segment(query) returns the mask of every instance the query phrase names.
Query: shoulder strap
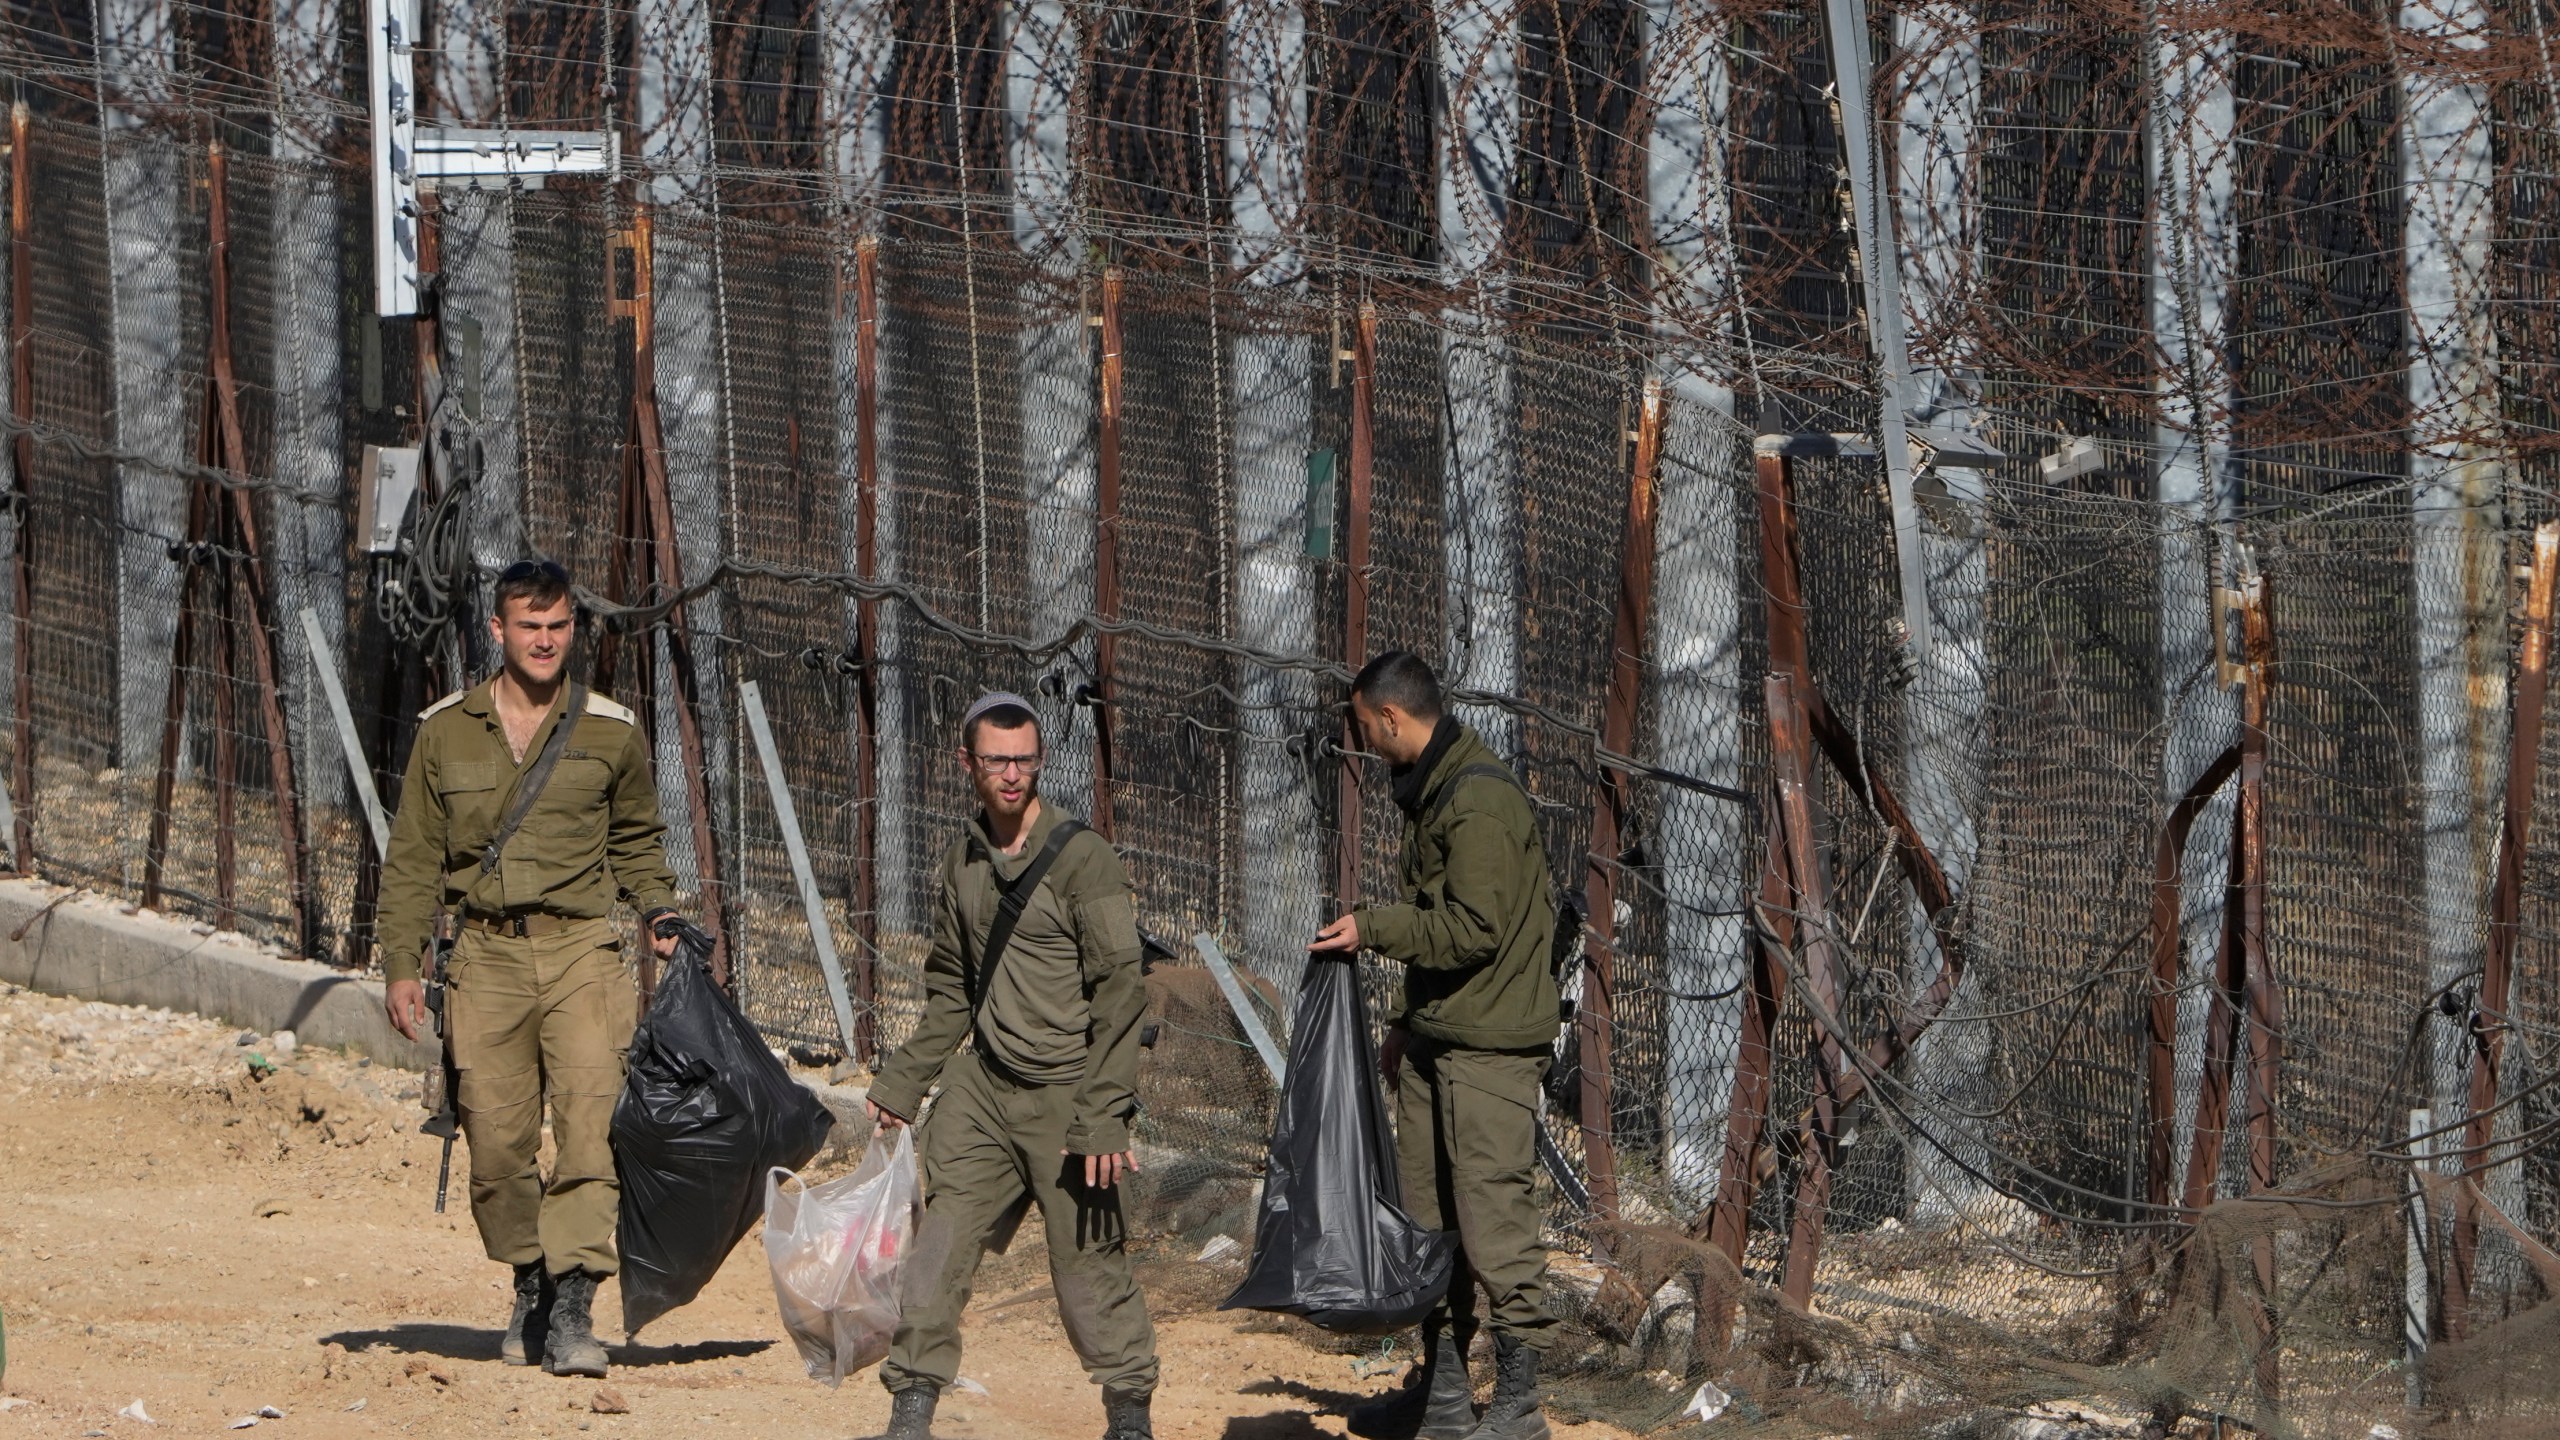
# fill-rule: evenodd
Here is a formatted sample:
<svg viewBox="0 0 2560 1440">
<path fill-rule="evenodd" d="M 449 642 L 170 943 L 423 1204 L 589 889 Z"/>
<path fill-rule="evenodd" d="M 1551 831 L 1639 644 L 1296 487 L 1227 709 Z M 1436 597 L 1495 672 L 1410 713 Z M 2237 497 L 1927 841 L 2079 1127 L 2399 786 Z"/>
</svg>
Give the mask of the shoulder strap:
<svg viewBox="0 0 2560 1440">
<path fill-rule="evenodd" d="M 570 685 L 563 712 L 531 767 L 520 777 L 512 803 L 485 844 L 481 856 L 481 872 L 484 876 L 498 869 L 504 847 L 520 827 L 540 795 L 563 752 L 579 718 L 585 713 L 587 688 L 573 680 Z"/>
<path fill-rule="evenodd" d="M 973 1019 L 991 987 L 994 975 L 1025 907 L 1068 842 L 1088 828 L 1071 817 L 1060 820 L 1041 849 L 1009 886 L 1004 886 L 995 917 L 986 938 L 971 997 Z"/>
<path fill-rule="evenodd" d="M 1439 787 L 1422 817 L 1424 824 L 1435 823 L 1441 813 L 1451 801 L 1461 782 L 1471 777 L 1481 776 L 1501 779 L 1516 789 L 1520 788 L 1517 776 L 1506 766 L 1491 762 L 1478 762 L 1464 767 Z"/>
</svg>

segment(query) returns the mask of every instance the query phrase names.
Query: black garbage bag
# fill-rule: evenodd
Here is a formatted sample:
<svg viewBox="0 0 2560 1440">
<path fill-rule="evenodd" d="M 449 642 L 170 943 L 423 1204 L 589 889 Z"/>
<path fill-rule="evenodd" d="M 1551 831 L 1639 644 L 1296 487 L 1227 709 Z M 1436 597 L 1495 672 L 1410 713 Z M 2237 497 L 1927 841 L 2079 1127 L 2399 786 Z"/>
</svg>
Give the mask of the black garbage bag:
<svg viewBox="0 0 2560 1440">
<path fill-rule="evenodd" d="M 693 1300 L 762 1213 L 766 1176 L 772 1167 L 800 1168 L 821 1149 L 834 1118 L 816 1096 L 793 1080 L 737 1006 L 710 978 L 711 937 L 689 926 L 629 1049 L 626 1078 L 611 1124 L 620 1188 L 621 1293 L 626 1334 Z"/>
<path fill-rule="evenodd" d="M 1347 1333 L 1386 1333 L 1413 1325 L 1442 1297 L 1451 1282 L 1456 1236 L 1423 1227 L 1405 1213 L 1386 1106 L 1354 965 L 1311 958 L 1296 1005 L 1286 1075 L 1269 1153 L 1256 1237 L 1247 1278 L 1220 1308 L 1249 1308 L 1297 1315 L 1324 1329 Z"/>
</svg>

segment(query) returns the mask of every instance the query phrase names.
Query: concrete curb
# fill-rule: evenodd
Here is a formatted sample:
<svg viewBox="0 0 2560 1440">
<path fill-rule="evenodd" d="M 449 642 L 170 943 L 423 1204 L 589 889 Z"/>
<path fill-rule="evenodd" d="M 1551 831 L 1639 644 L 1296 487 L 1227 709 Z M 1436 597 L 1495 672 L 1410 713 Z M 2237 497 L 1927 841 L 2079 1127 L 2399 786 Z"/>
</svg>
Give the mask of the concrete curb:
<svg viewBox="0 0 2560 1440">
<path fill-rule="evenodd" d="M 317 963 L 276 957 L 234 932 L 199 933 L 192 923 L 146 911 L 129 911 L 111 898 L 24 879 L 0 880 L 0 980 L 60 996 L 193 1012 L 264 1033 L 290 1028 L 303 1046 L 347 1047 L 387 1065 L 420 1070 L 437 1057 L 432 1042 L 408 1042 L 391 1029 L 384 1011 L 381 980 L 363 979 Z"/>
</svg>

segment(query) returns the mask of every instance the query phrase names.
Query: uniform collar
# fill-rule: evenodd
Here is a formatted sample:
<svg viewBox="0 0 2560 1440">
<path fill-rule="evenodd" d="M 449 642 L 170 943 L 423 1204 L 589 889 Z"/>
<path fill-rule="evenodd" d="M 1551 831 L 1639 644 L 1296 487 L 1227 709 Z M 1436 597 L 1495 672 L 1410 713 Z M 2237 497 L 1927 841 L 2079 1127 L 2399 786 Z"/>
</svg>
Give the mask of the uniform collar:
<svg viewBox="0 0 2560 1440">
<path fill-rule="evenodd" d="M 1392 769 L 1392 799 L 1409 816 L 1419 815 L 1428 793 L 1434 789 L 1444 770 L 1450 769 L 1453 753 L 1462 749 L 1461 741 L 1471 739 L 1471 733 L 1453 716 L 1444 714 L 1437 722 L 1426 748 L 1413 764 Z"/>
<path fill-rule="evenodd" d="M 972 814 L 970 824 L 974 841 L 1000 872 L 1014 873 L 1046 844 L 1050 834 L 1065 817 L 1064 812 L 1046 797 L 1041 797 L 1037 814 L 1030 825 L 1019 855 L 1007 855 L 992 839 L 984 810 Z"/>
</svg>

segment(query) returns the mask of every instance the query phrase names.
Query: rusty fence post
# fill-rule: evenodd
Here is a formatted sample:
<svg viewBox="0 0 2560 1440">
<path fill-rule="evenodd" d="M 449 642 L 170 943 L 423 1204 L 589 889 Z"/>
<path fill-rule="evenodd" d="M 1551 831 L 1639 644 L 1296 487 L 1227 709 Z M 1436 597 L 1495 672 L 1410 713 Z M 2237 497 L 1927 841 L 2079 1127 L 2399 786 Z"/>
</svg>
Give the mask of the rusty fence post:
<svg viewBox="0 0 2560 1440">
<path fill-rule="evenodd" d="M 2555 576 L 2560 576 L 2560 521 L 2546 521 L 2535 532 L 2514 693 L 2505 800 L 2480 987 L 2468 1024 L 2471 1051 L 2465 1117 L 2454 1197 L 2450 1253 L 2444 1269 L 2442 1306 L 2447 1339 L 2459 1339 L 2469 1330 L 2482 1208 L 2482 1177 L 2494 1139 L 2494 1110 L 2499 1098 L 2523 886 L 2540 753 L 2555 602 Z"/>
<path fill-rule="evenodd" d="M 200 476 L 191 483 L 189 535 L 171 556 L 180 566 L 180 623 L 173 651 L 145 869 L 145 904 L 156 904 L 163 886 L 176 765 L 186 703 L 187 670 L 194 657 L 194 593 L 199 575 L 209 578 L 213 676 L 216 920 L 227 929 L 238 926 L 236 859 L 237 760 L 233 727 L 238 645 L 245 633 L 267 742 L 272 800 L 284 850 L 297 950 L 308 954 L 317 947 L 317 916 L 311 893 L 308 851 L 301 830 L 289 736 L 284 727 L 280 677 L 275 660 L 264 563 L 253 501 L 246 489 L 219 485 Z M 218 141 L 208 148 L 209 292 L 209 364 L 200 459 L 208 468 L 246 477 L 247 454 L 231 352 L 227 155 Z"/>
<path fill-rule="evenodd" d="M 2175 1072 L 2179 998 L 2184 958 L 2182 863 L 2194 821 L 2238 767 L 2241 751 L 2236 743 L 2226 748 L 2194 781 L 2172 809 L 2157 843 L 2151 923 L 2153 939 L 2146 1044 L 2145 1198 L 2152 1210 L 2165 1214 L 2181 1199 L 2173 1185 L 2176 1120 Z"/>
<path fill-rule="evenodd" d="M 1345 557 L 1344 657 L 1354 671 L 1365 662 L 1368 643 L 1368 569 L 1370 561 L 1375 369 L 1377 317 L 1374 305 L 1364 301 L 1358 311 L 1354 335 Z M 1338 766 L 1337 888 L 1339 901 L 1345 909 L 1358 905 L 1361 893 L 1361 794 L 1357 753 L 1361 744 L 1355 723 L 1346 712 L 1342 734 L 1343 755 Z"/>
<path fill-rule="evenodd" d="M 624 541 L 633 546 L 633 556 L 616 568 L 638 572 L 625 578 L 635 592 L 680 596 L 685 586 L 665 465 L 654 365 L 653 233 L 650 214 L 642 208 L 634 213 L 631 229 L 613 239 L 613 248 L 631 257 L 634 292 L 628 301 L 608 301 L 608 317 L 633 320 L 632 388 L 623 475 Z M 712 969 L 716 983 L 729 987 L 732 967 L 727 893 L 708 798 L 697 686 L 684 604 L 677 600 L 663 617 L 680 757 L 696 861 L 698 893 L 706 926 L 714 941 Z M 654 988 L 655 972 L 649 948 L 642 946 L 643 1006 Z M 640 669 L 644 676 L 654 674 L 645 631 Z M 610 655 L 599 654 L 599 682 L 610 682 Z M 655 703 L 642 712 L 654 728 Z M 643 686 L 654 700 L 654 679 Z"/>
<path fill-rule="evenodd" d="M 856 604 L 857 751 L 855 785 L 855 896 L 857 933 L 862 943 L 851 976 L 856 1006 L 855 1060 L 866 1066 L 875 1065 L 879 1049 L 877 1016 L 879 764 L 877 725 L 879 624 L 877 600 L 864 594 Z M 879 301 L 877 283 L 878 237 L 866 234 L 855 249 L 857 478 L 856 559 L 858 578 L 867 585 L 878 579 L 877 527 L 879 499 L 877 413 Z"/>
<path fill-rule="evenodd" d="M 1801 733 L 1892 835 L 1895 860 L 1938 941 L 1942 962 L 1936 977 L 1916 996 L 1894 997 L 1894 1015 L 1855 1048 L 1839 1009 L 1839 968 L 1830 928 L 1806 897 L 1826 896 L 1807 763 L 1800 823 L 1782 786 L 1766 822 L 1765 859 L 1753 914 L 1754 968 L 1744 1012 L 1718 1190 L 1707 1217 L 1709 1240 L 1739 1266 L 1746 1252 L 1751 1196 L 1773 1159 L 1764 1138 L 1774 1081 L 1774 1036 L 1788 981 L 1787 955 L 1798 947 L 1806 950 L 1819 1030 L 1818 1101 L 1802 1120 L 1793 1149 L 1801 1163 L 1796 1228 L 1787 1257 L 1789 1293 L 1809 1298 L 1835 1141 L 1831 1124 L 1868 1089 L 1867 1074 L 1889 1070 L 1943 1012 L 1962 980 L 1965 953 L 1952 925 L 1956 896 L 1934 854 L 1885 778 L 1868 766 L 1854 733 L 1830 710 L 1811 669 L 1792 495 L 1791 455 L 1839 453 L 1833 436 L 1767 434 L 1753 444 L 1766 649 L 1773 679 L 1763 698 L 1784 703 L 1768 715 L 1775 758 Z M 1733 1314 L 1729 1300 L 1702 1308 L 1701 1327 L 1713 1347 L 1729 1343 Z"/>
<path fill-rule="evenodd" d="M 32 577 L 34 445 L 32 436 L 34 371 L 31 206 L 30 112 L 23 100 L 13 103 L 11 115 L 11 295 L 12 407 L 20 428 L 13 438 L 13 502 L 18 525 L 12 566 L 14 735 L 10 785 L 13 804 L 12 851 L 18 874 L 35 872 L 34 833 L 37 811 L 34 755 Z"/>
<path fill-rule="evenodd" d="M 1099 394 L 1097 450 L 1095 610 L 1105 623 L 1120 619 L 1120 592 L 1122 335 L 1120 313 L 1123 278 L 1118 267 L 1106 268 L 1101 284 Z M 1112 704 L 1118 637 L 1104 629 L 1096 634 L 1093 706 L 1095 738 L 1091 824 L 1107 839 L 1113 837 L 1112 777 L 1113 759 Z"/>
<path fill-rule="evenodd" d="M 1582 992 L 1575 1016 L 1581 1071 L 1579 1097 L 1587 1179 L 1594 1213 L 1605 1222 L 1619 1218 L 1613 1131 L 1613 986 L 1617 881 L 1632 797 L 1627 772 L 1603 760 L 1595 793 L 1592 836 L 1585 858 L 1585 896 L 1588 924 Z M 1645 649 L 1653 598 L 1658 472 L 1664 401 L 1662 382 L 1654 377 L 1644 387 L 1636 430 L 1614 621 L 1612 661 L 1605 691 L 1601 749 L 1616 757 L 1633 753 L 1641 700 Z"/>
<path fill-rule="evenodd" d="M 2251 1194 L 2275 1188 L 2284 1024 L 2281 991 L 2265 942 L 2267 872 L 2265 790 L 2274 643 L 2267 582 L 2255 572 L 2243 577 L 2238 587 L 2217 593 L 2217 630 L 2224 607 L 2237 611 L 2242 625 L 2243 660 L 2233 671 L 2240 685 L 2240 736 L 2234 747 L 2239 786 L 2232 824 L 2232 843 L 2194 1127 L 2179 1204 L 2190 1221 L 2212 1203 L 2225 1149 L 2235 1075 L 2246 1105 L 2246 1167 Z M 2272 1408 L 2280 1397 L 2280 1362 L 2274 1323 L 2275 1255 L 2272 1235 L 2262 1235 L 2250 1245 L 2256 1291 L 2244 1300 L 2252 1338 L 2254 1383 L 2263 1402 Z M 2155 928 L 2154 981 L 2157 985 L 2159 937 Z M 2159 1083 L 2155 1074 L 2153 1104 L 2156 1131 Z"/>
</svg>

